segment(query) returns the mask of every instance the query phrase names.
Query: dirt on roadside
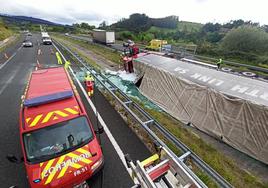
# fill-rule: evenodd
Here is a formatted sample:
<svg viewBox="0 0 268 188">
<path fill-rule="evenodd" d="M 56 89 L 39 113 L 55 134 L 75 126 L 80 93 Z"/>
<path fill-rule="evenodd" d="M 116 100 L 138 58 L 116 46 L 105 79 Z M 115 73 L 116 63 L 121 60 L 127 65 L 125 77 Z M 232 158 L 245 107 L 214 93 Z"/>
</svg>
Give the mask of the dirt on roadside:
<svg viewBox="0 0 268 188">
<path fill-rule="evenodd" d="M 88 49 L 85 48 L 78 45 L 65 40 L 59 39 L 57 37 L 57 41 L 58 40 L 64 44 L 71 47 L 76 49 L 79 54 L 80 52 L 80 54 L 90 58 L 91 59 L 97 64 L 104 70 L 106 69 L 114 71 L 116 71 L 120 70 L 121 66 L 93 52 Z"/>
</svg>

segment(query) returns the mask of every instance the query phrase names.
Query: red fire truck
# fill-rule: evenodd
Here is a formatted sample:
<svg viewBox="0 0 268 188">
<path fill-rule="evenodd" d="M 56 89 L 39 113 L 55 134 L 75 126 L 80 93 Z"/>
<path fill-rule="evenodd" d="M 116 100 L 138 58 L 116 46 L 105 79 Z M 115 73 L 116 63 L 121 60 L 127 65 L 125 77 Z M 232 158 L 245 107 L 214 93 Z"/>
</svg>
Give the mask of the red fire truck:
<svg viewBox="0 0 268 188">
<path fill-rule="evenodd" d="M 101 148 L 95 135 L 103 132 L 103 128 L 94 131 L 91 123 L 87 115 L 78 93 L 68 73 L 61 67 L 53 68 L 41 69 L 33 72 L 26 89 L 20 113 L 20 137 L 23 155 L 23 161 L 25 165 L 30 186 L 34 188 L 68 187 L 73 188 L 84 188 L 88 187 L 86 180 L 102 168 L 104 162 Z M 14 156 L 8 156 L 8 159 L 13 162 L 20 161 Z"/>
</svg>

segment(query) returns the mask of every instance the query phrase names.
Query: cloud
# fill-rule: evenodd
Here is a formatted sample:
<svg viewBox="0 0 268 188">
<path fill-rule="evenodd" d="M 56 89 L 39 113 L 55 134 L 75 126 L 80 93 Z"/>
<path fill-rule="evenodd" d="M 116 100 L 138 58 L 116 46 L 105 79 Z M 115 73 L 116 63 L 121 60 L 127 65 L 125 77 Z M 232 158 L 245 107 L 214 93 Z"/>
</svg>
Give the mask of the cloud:
<svg viewBox="0 0 268 188">
<path fill-rule="evenodd" d="M 20 15 L 34 17 L 39 18 L 58 23 L 65 24 L 70 24 L 82 22 L 95 23 L 103 21 L 103 20 L 114 21 L 114 17 L 108 17 L 104 15 L 96 13 L 93 11 L 83 11 L 79 10 L 79 7 L 75 7 L 63 5 L 59 7 L 48 7 L 49 1 L 51 2 L 51 0 L 44 1 L 43 5 L 47 5 L 45 6 L 34 6 L 34 4 L 24 4 L 18 1 L 9 1 L 1 2 L 3 0 L 0 0 L 0 5 L 1 3 L 0 12 L 2 13 L 14 15 Z"/>
<path fill-rule="evenodd" d="M 209 0 L 194 0 L 198 3 L 203 3 Z"/>
<path fill-rule="evenodd" d="M 235 0 L 237 1 L 229 0 L 190 0 L 186 1 L 182 0 L 166 0 L 164 3 L 159 1 L 151 0 L 134 0 L 115 0 L 111 1 L 103 0 L 28 0 L 0 0 L 0 12 L 9 14 L 30 16 L 64 24 L 70 24 L 78 22 L 87 22 L 91 24 L 97 25 L 104 20 L 111 24 L 123 18 L 127 18 L 131 13 L 144 13 L 151 17 L 163 17 L 171 15 L 175 15 L 179 16 L 181 20 L 204 23 L 216 21 L 221 23 L 236 19 L 250 20 L 264 24 L 268 24 L 268 17 L 262 15 L 266 10 L 267 0 L 257 0 L 253 1 Z M 244 8 L 240 8 L 242 4 Z"/>
</svg>

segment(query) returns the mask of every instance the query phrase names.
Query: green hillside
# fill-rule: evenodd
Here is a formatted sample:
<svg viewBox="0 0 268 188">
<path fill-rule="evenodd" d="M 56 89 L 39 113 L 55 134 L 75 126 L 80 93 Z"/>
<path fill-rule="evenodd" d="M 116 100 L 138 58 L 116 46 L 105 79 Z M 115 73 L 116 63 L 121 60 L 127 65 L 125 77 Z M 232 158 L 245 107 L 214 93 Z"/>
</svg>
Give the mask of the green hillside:
<svg viewBox="0 0 268 188">
<path fill-rule="evenodd" d="M 183 21 L 179 21 L 177 27 L 178 28 L 172 29 L 166 28 L 162 28 L 154 26 L 150 27 L 150 29 L 146 32 L 160 32 L 167 33 L 179 31 L 197 32 L 198 32 L 202 29 L 203 25 L 204 24 L 199 23 Z"/>
<path fill-rule="evenodd" d="M 12 31 L 7 28 L 4 23 L 2 19 L 0 19 L 0 41 L 1 41 L 7 38 L 12 35 Z"/>
<path fill-rule="evenodd" d="M 178 30 L 181 31 L 187 30 L 188 31 L 196 31 L 198 32 L 202 29 L 203 25 L 204 24 L 192 22 L 182 21 L 180 21 L 178 25 Z"/>
</svg>

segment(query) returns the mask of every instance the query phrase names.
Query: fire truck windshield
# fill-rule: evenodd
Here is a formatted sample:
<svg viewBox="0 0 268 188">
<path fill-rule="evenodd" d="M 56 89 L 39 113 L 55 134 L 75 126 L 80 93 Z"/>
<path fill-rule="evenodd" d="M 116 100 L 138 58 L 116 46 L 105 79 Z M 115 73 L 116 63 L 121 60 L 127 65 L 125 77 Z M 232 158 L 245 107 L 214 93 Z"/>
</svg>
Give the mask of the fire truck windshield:
<svg viewBox="0 0 268 188">
<path fill-rule="evenodd" d="M 80 147 L 91 140 L 93 136 L 93 134 L 86 118 L 87 117 L 79 117 L 74 119 L 63 122 L 31 132 L 23 134 L 23 137 L 27 158 L 28 161 L 33 163 L 45 161 L 52 158 L 56 157 L 62 154 L 72 150 Z"/>
</svg>

